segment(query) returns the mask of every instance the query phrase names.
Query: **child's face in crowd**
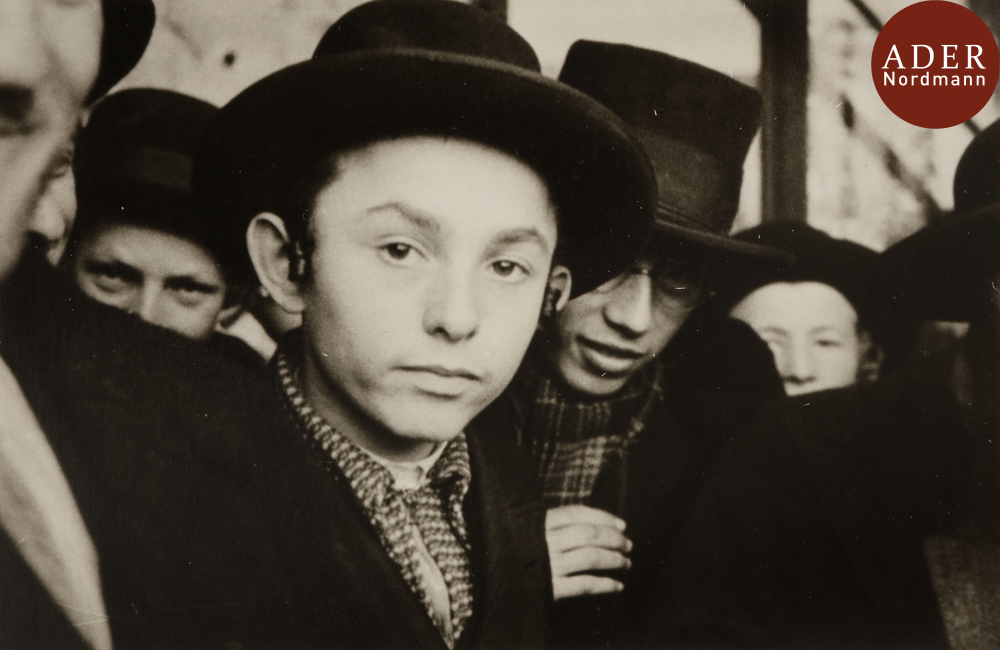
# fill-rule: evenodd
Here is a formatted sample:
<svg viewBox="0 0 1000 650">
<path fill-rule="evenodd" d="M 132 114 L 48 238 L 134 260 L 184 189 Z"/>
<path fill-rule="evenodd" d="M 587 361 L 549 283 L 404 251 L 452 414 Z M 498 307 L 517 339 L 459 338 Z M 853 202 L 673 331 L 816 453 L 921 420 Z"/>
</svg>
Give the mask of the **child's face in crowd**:
<svg viewBox="0 0 1000 650">
<path fill-rule="evenodd" d="M 99 60 L 102 16 L 101 0 L 66 2 L 54 0 L 9 0 L 0 3 L 0 278 L 5 277 L 18 259 L 34 207 L 42 192 L 50 170 L 57 162 L 57 155 L 74 131 L 87 94 L 97 74 Z"/>
<path fill-rule="evenodd" d="M 301 285 L 306 343 L 305 390 L 313 404 L 324 404 L 352 422 L 362 445 L 383 456 L 400 458 L 425 456 L 435 443 L 453 438 L 510 383 L 536 329 L 557 239 L 557 221 L 543 181 L 529 168 L 506 154 L 472 142 L 421 137 L 379 142 L 341 157 L 337 177 L 318 194 L 311 224 L 316 247 L 311 257 L 311 277 Z M 568 291 L 568 271 L 559 267 L 551 270 L 560 289 Z"/>
<path fill-rule="evenodd" d="M 655 358 L 665 347 L 684 323 L 701 296 L 703 279 L 684 265 L 646 255 L 631 269 L 593 291 L 571 300 L 557 316 L 556 323 L 558 334 L 550 353 L 562 379 L 574 389 L 589 395 L 609 395 L 618 391 L 638 371 Z"/>
<path fill-rule="evenodd" d="M 73 262 L 73 272 L 79 287 L 88 295 L 102 303 L 136 314 L 144 320 L 197 340 L 207 339 L 213 332 L 224 304 L 226 288 L 225 281 L 212 256 L 196 243 L 161 231 L 128 225 L 110 224 L 93 231 L 77 245 Z"/>
<path fill-rule="evenodd" d="M 760 288 L 748 295 L 731 310 L 730 315 L 749 324 L 771 349 L 788 395 L 797 395 L 852 385 L 857 381 L 859 365 L 869 345 L 859 331 L 857 313 L 849 301 L 838 291 L 827 284 L 816 282 L 774 283 Z"/>
</svg>

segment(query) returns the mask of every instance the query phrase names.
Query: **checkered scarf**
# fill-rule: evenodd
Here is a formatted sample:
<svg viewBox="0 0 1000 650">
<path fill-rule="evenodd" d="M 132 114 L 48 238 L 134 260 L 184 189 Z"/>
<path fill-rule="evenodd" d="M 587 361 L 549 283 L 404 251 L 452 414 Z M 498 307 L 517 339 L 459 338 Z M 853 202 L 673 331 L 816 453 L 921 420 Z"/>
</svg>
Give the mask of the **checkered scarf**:
<svg viewBox="0 0 1000 650">
<path fill-rule="evenodd" d="M 662 399 L 662 364 L 653 361 L 640 371 L 620 390 L 608 398 L 595 400 L 576 395 L 535 355 L 535 360 L 526 360 L 512 386 L 522 409 L 523 418 L 518 435 L 520 444 L 534 458 L 537 473 L 542 482 L 546 506 L 550 508 L 575 504 L 594 505 L 592 498 L 599 478 L 606 476 L 618 481 L 615 504 L 599 504 L 620 512 L 624 501 L 625 466 L 628 450 L 643 430 L 650 415 Z"/>
<path fill-rule="evenodd" d="M 380 538 L 382 545 L 398 567 L 411 590 L 424 604 L 431 619 L 435 620 L 435 613 L 418 568 L 418 534 L 443 575 L 448 589 L 451 614 L 452 638 L 448 638 L 446 629 L 440 630 L 451 646 L 458 639 L 473 611 L 472 575 L 469 557 L 470 550 L 462 505 L 470 484 L 471 474 L 467 443 L 464 434 L 448 442 L 441 456 L 432 467 L 423 486 L 416 490 L 397 490 L 390 472 L 332 427 L 309 405 L 298 387 L 297 369 L 286 350 L 278 349 L 275 364 L 286 406 L 304 436 L 320 453 L 331 458 L 345 477 Z"/>
</svg>

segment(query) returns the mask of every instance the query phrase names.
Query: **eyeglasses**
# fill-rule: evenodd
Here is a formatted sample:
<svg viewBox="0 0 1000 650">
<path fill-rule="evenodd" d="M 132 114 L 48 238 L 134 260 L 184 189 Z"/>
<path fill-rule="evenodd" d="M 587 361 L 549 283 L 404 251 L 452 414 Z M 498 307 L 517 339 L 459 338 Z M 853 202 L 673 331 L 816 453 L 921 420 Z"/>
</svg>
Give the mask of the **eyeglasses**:
<svg viewBox="0 0 1000 650">
<path fill-rule="evenodd" d="M 617 289 L 635 276 L 642 275 L 649 277 L 652 285 L 654 299 L 663 306 L 688 310 L 694 309 L 701 301 L 703 296 L 707 294 L 706 287 L 706 273 L 697 265 L 686 262 L 668 260 L 651 266 L 637 265 L 598 287 L 594 292 L 601 293 L 608 293 Z"/>
</svg>

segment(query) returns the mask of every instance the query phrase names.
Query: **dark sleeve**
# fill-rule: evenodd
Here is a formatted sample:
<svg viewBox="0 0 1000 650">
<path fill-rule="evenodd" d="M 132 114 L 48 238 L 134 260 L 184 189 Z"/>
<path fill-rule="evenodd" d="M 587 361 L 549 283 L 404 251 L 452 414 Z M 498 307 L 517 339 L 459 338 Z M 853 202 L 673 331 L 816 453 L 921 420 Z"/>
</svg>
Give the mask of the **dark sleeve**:
<svg viewBox="0 0 1000 650">
<path fill-rule="evenodd" d="M 765 408 L 748 431 L 725 451 L 687 517 L 677 543 L 658 572 L 648 605 L 649 640 L 659 646 L 876 647 L 927 647 L 943 642 L 940 616 L 923 555 L 923 538 L 950 528 L 962 502 L 971 452 L 951 396 L 942 385 L 928 387 L 896 378 L 886 383 L 777 401 Z"/>
<path fill-rule="evenodd" d="M 727 439 L 747 428 L 755 415 L 770 401 L 784 396 L 783 385 L 775 367 L 772 352 L 747 324 L 730 318 L 701 318 L 687 323 L 664 352 L 664 361 L 668 366 L 665 376 L 666 385 L 665 394 L 683 396 L 673 405 L 679 417 L 695 429 L 706 430 Z"/>
</svg>

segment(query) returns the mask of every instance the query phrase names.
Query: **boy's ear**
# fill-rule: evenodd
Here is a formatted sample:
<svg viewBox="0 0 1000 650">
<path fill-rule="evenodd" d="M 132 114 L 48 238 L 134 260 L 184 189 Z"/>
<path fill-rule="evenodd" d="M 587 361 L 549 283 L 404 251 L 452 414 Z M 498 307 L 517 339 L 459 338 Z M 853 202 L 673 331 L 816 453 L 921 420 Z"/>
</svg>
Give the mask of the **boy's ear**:
<svg viewBox="0 0 1000 650">
<path fill-rule="evenodd" d="M 560 265 L 554 265 L 550 273 L 548 281 L 546 300 L 546 311 L 551 311 L 552 316 L 557 313 L 569 302 L 572 285 L 571 272 L 567 267 Z"/>
<path fill-rule="evenodd" d="M 293 245 L 288 236 L 283 219 L 271 213 L 260 213 L 252 220 L 247 230 L 246 239 L 249 253 L 260 283 L 276 303 L 287 312 L 294 314 L 302 313 L 305 307 L 299 284 L 291 279 L 290 273 L 292 261 L 289 254 Z"/>
</svg>

